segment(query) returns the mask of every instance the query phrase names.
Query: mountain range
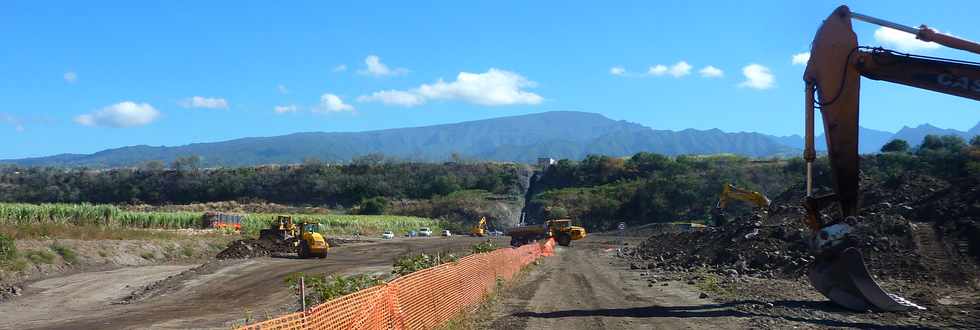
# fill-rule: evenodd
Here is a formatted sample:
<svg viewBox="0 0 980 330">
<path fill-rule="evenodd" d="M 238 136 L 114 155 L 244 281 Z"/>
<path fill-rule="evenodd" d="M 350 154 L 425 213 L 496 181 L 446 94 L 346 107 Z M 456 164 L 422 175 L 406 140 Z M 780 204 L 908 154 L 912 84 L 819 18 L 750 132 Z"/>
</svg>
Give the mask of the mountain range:
<svg viewBox="0 0 980 330">
<path fill-rule="evenodd" d="M 347 162 L 357 157 L 377 153 L 405 160 L 418 161 L 446 161 L 454 154 L 471 159 L 530 163 L 540 157 L 580 159 L 589 154 L 625 156 L 644 151 L 669 155 L 730 153 L 758 157 L 799 154 L 804 140 L 798 135 L 782 137 L 750 132 L 724 132 L 718 129 L 702 130 L 688 129 L 677 131 L 652 129 L 635 123 L 613 120 L 596 113 L 556 111 L 440 125 L 357 132 L 308 132 L 268 137 L 251 137 L 211 143 L 197 143 L 173 147 L 138 145 L 105 150 L 90 154 L 64 154 L 42 157 L 4 160 L 0 162 L 28 166 L 129 167 L 153 160 L 171 162 L 181 156 L 200 155 L 203 166 L 237 166 L 298 163 L 310 158 L 339 163 Z M 874 152 L 893 137 L 905 138 L 912 144 L 918 144 L 926 134 L 953 134 L 965 137 L 980 134 L 980 124 L 968 132 L 942 129 L 927 125 L 903 129 L 896 134 L 862 128 L 861 152 Z"/>
</svg>

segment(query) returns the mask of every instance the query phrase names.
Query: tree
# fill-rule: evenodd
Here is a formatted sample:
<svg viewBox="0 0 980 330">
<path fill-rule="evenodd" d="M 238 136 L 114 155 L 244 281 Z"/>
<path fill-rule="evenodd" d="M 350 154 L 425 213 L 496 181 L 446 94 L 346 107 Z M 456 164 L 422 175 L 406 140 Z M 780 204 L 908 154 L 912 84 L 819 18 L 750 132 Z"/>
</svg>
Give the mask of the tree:
<svg viewBox="0 0 980 330">
<path fill-rule="evenodd" d="M 881 152 L 908 152 L 910 148 L 909 144 L 905 140 L 899 139 L 894 139 L 881 147 Z"/>
<path fill-rule="evenodd" d="M 970 145 L 977 147 L 980 147 L 980 135 L 975 135 L 970 141 Z"/>
<path fill-rule="evenodd" d="M 194 155 L 184 157 L 179 157 L 174 160 L 171 167 L 179 172 L 195 171 L 200 168 L 201 160 L 200 156 Z"/>
<path fill-rule="evenodd" d="M 362 201 L 360 211 L 361 214 L 370 215 L 380 215 L 384 213 L 388 206 L 387 200 L 383 197 L 377 196 L 378 197 L 369 198 Z"/>
</svg>

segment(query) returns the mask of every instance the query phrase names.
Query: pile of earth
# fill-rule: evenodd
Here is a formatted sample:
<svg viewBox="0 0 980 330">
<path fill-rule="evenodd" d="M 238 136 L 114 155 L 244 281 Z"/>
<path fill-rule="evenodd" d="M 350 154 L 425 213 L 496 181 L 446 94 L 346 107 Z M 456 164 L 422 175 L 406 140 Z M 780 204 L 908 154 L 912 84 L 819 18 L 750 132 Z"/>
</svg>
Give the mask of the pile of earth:
<svg viewBox="0 0 980 330">
<path fill-rule="evenodd" d="M 292 244 L 285 242 L 276 242 L 271 240 L 261 239 L 243 239 L 230 242 L 228 247 L 216 255 L 216 259 L 239 259 L 261 257 L 276 254 L 282 254 L 295 253 L 295 249 Z"/>
<path fill-rule="evenodd" d="M 264 239 L 243 239 L 230 242 L 228 247 L 216 255 L 216 259 L 241 259 L 268 256 L 277 256 L 296 253 L 296 247 L 289 241 L 280 242 Z M 330 247 L 334 247 L 346 244 L 365 242 L 359 239 L 348 239 L 332 237 L 327 237 L 327 242 Z"/>
<path fill-rule="evenodd" d="M 899 279 L 911 281 L 928 281 L 941 280 L 949 284 L 973 287 L 980 285 L 978 266 L 980 262 L 980 184 L 975 180 L 948 182 L 930 177 L 910 174 L 898 181 L 885 183 L 863 182 L 862 211 L 852 224 L 854 228 L 851 238 L 864 255 L 865 261 L 872 273 L 880 279 Z M 809 264 L 814 260 L 807 249 L 809 230 L 802 222 L 804 211 L 800 204 L 804 187 L 798 186 L 775 198 L 771 214 L 755 213 L 736 217 L 726 225 L 693 232 L 667 233 L 652 236 L 636 248 L 623 251 L 631 259 L 633 268 L 659 268 L 667 270 L 683 270 L 698 267 L 713 269 L 719 273 L 749 275 L 758 277 L 795 279 L 805 275 Z"/>
</svg>

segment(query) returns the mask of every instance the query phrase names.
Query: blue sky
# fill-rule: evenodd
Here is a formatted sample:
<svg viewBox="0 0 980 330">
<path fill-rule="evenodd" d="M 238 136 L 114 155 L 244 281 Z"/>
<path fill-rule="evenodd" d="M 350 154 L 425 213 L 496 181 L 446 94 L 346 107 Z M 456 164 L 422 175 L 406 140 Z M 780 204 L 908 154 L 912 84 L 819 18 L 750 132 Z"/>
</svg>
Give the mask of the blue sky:
<svg viewBox="0 0 980 330">
<path fill-rule="evenodd" d="M 437 124 L 556 110 L 595 112 L 659 129 L 710 128 L 784 135 L 802 133 L 803 98 L 802 65 L 793 65 L 792 56 L 807 51 L 817 26 L 840 2 L 742 1 L 615 2 L 519 1 L 363 2 L 356 4 L 318 2 L 88 2 L 42 3 L 31 1 L 2 1 L 0 13 L 0 159 L 67 153 L 84 153 L 133 144 L 172 145 L 308 131 L 356 131 Z M 864 79 L 863 85 L 862 126 L 892 131 L 925 123 L 964 131 L 980 121 L 980 106 L 974 101 Z M 914 26 L 924 23 L 965 38 L 980 39 L 975 18 L 980 2 L 864 1 L 855 1 L 851 10 Z M 864 23 L 854 23 L 862 45 L 885 45 L 927 55 L 978 61 L 980 56 L 913 43 Z M 707 65 L 722 71 L 720 77 L 701 76 Z M 754 79 L 746 82 L 746 67 Z"/>
</svg>

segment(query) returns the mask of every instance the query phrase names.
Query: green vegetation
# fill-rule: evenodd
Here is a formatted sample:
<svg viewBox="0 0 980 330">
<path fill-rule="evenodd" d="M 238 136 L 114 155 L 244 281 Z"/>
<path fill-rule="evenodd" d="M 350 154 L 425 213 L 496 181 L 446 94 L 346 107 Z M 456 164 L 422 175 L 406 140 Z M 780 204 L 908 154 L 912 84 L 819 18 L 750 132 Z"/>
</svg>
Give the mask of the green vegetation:
<svg viewBox="0 0 980 330">
<path fill-rule="evenodd" d="M 308 276 L 303 273 L 293 273 L 285 279 L 286 285 L 294 292 L 299 293 L 300 278 L 304 279 L 306 290 L 306 295 L 303 299 L 308 307 L 315 306 L 335 298 L 339 297 L 367 288 L 383 284 L 385 282 L 379 277 L 362 274 L 347 276 L 334 276 L 330 275 Z"/>
<path fill-rule="evenodd" d="M 55 255 L 47 251 L 39 250 L 41 251 L 35 250 L 29 250 L 24 253 L 24 257 L 31 262 L 35 264 L 41 264 L 39 263 L 48 264 L 52 264 L 54 260 Z"/>
<path fill-rule="evenodd" d="M 487 239 L 486 241 L 476 244 L 471 247 L 471 253 L 475 254 L 480 253 L 490 252 L 499 248 L 494 246 L 491 240 Z"/>
<path fill-rule="evenodd" d="M 446 263 L 458 261 L 458 257 L 454 254 L 442 252 L 434 254 L 428 254 L 423 252 L 416 255 L 403 256 L 395 260 L 392 273 L 401 276 L 407 275 L 417 271 L 429 268 Z"/>
<path fill-rule="evenodd" d="M 74 204 L 46 204 L 0 203 L 0 232 L 7 232 L 6 227 L 15 235 L 25 235 L 35 233 L 34 237 L 63 237 L 64 232 L 74 229 L 83 229 L 98 238 L 113 234 L 114 228 L 169 229 L 199 228 L 202 214 L 197 212 L 137 212 L 123 211 L 117 207 L 108 205 Z M 325 234 L 339 235 L 360 234 L 368 235 L 378 234 L 385 230 L 403 232 L 421 227 L 430 227 L 437 229 L 444 227 L 439 221 L 411 216 L 390 216 L 317 214 L 313 215 L 294 214 L 294 219 L 312 221 L 321 223 Z M 275 219 L 276 214 L 248 214 L 242 224 L 242 230 L 249 235 L 254 235 Z"/>
<path fill-rule="evenodd" d="M 18 256 L 17 249 L 15 244 L 14 239 L 0 232 L 0 264 L 4 264 L 13 260 Z"/>
<path fill-rule="evenodd" d="M 907 152 L 911 149 L 907 141 L 900 139 L 894 139 L 886 144 L 881 148 L 881 152 Z"/>
<path fill-rule="evenodd" d="M 66 264 L 74 264 L 77 260 L 77 256 L 76 252 L 69 247 L 60 244 L 56 242 L 50 245 L 49 248 L 62 257 Z"/>
<path fill-rule="evenodd" d="M 156 257 L 155 253 L 147 251 L 140 254 L 140 255 L 143 259 L 150 260 L 154 260 Z"/>
<path fill-rule="evenodd" d="M 382 197 L 379 196 L 366 199 L 360 204 L 359 214 L 368 215 L 379 215 L 384 214 L 388 206 L 388 201 Z"/>
<path fill-rule="evenodd" d="M 74 169 L 39 167 L 0 166 L 0 201 L 32 203 L 87 203 L 104 204 L 147 203 L 157 205 L 225 201 L 251 201 L 260 200 L 293 205 L 312 205 L 336 207 L 351 207 L 367 199 L 382 196 L 389 200 L 406 199 L 426 199 L 464 189 L 480 189 L 500 194 L 517 193 L 518 173 L 522 166 L 507 164 L 467 164 L 385 163 L 383 157 L 377 160 L 367 157 L 346 165 L 334 165 L 312 160 L 296 166 L 277 166 L 201 169 L 193 159 L 179 159 L 167 169 L 157 162 L 136 168 L 117 169 L 94 171 L 82 168 Z M 114 208 L 90 211 L 117 212 Z M 94 215 L 85 219 L 98 220 Z"/>
<path fill-rule="evenodd" d="M 528 207 L 529 216 L 533 219 L 572 218 L 589 229 L 598 231 L 612 229 L 617 222 L 624 221 L 633 226 L 656 222 L 692 221 L 704 223 L 708 221 L 723 184 L 727 183 L 768 194 L 770 198 L 777 198 L 779 194 L 796 189 L 801 193 L 805 165 L 802 159 L 759 161 L 736 156 L 684 156 L 670 157 L 647 153 L 639 153 L 626 159 L 595 155 L 589 156 L 579 162 L 563 160 L 552 166 L 539 178 Z M 920 147 L 904 152 L 900 142 L 893 142 L 888 149 L 897 151 L 862 156 L 861 175 L 876 182 L 896 185 L 909 175 L 928 175 L 945 180 L 974 179 L 980 178 L 980 138 L 973 139 L 971 144 L 956 136 L 926 136 Z M 815 186 L 818 193 L 829 192 L 831 175 L 827 158 L 822 156 L 814 163 Z M 730 203 L 727 214 L 747 213 L 751 206 L 740 203 Z"/>
</svg>

